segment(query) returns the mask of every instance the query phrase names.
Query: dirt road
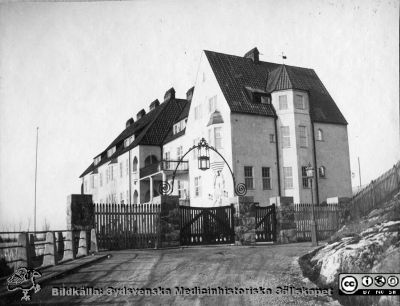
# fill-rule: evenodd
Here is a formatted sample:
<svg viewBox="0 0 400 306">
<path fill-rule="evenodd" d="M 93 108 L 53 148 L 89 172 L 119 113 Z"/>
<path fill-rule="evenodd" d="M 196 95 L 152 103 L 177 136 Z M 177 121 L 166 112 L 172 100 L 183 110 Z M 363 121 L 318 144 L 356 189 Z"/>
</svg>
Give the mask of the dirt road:
<svg viewBox="0 0 400 306">
<path fill-rule="evenodd" d="M 306 295 L 276 294 L 277 286 L 314 287 L 309 283 L 303 282 L 303 277 L 297 264 L 296 257 L 310 250 L 309 243 L 302 244 L 273 245 L 250 247 L 236 247 L 232 246 L 192 248 L 161 250 L 129 250 L 114 252 L 110 252 L 111 258 L 81 269 L 74 273 L 44 284 L 42 290 L 32 295 L 32 303 L 45 305 L 50 304 L 56 305 L 65 304 L 94 305 L 284 305 L 288 304 L 317 305 L 326 303 L 327 298 Z M 85 288 L 85 293 L 90 293 L 92 287 L 103 293 L 99 295 L 73 296 L 54 296 L 71 287 L 80 288 Z M 148 288 L 159 295 L 127 295 L 144 293 L 140 291 L 133 292 L 134 288 Z M 198 290 L 205 290 L 222 287 L 222 294 L 199 294 Z M 116 295 L 113 289 L 118 289 L 126 295 Z M 247 293 L 239 290 L 249 288 Z M 69 293 L 78 293 L 71 288 Z M 65 288 L 60 291 L 56 288 Z"/>
</svg>

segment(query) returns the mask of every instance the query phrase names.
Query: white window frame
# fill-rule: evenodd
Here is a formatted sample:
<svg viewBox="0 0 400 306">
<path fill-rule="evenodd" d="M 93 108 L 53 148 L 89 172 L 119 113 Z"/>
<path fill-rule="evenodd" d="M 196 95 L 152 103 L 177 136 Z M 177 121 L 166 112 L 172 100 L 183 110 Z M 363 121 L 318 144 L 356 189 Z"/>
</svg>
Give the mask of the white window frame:
<svg viewBox="0 0 400 306">
<path fill-rule="evenodd" d="M 254 174 L 253 167 L 251 166 L 244 166 L 244 176 L 245 184 L 248 190 L 254 190 Z M 248 172 L 250 171 L 251 173 Z"/>
<path fill-rule="evenodd" d="M 293 174 L 292 167 L 283 167 L 284 181 L 284 189 L 293 189 Z"/>
<path fill-rule="evenodd" d="M 300 125 L 299 126 L 299 143 L 300 147 L 307 148 L 308 146 L 308 131 L 306 126 Z"/>
<path fill-rule="evenodd" d="M 296 94 L 294 98 L 294 105 L 296 109 L 304 110 L 305 108 L 305 104 L 303 95 L 297 94 Z"/>
<path fill-rule="evenodd" d="M 201 176 L 197 176 L 199 177 L 195 177 L 194 182 L 195 197 L 200 197 L 201 195 Z"/>
<path fill-rule="evenodd" d="M 222 143 L 222 127 L 215 127 L 214 130 L 214 147 L 217 149 L 221 149 L 223 148 Z"/>
<path fill-rule="evenodd" d="M 211 113 L 217 110 L 217 95 L 212 96 L 214 97 L 209 98 L 208 103 L 208 109 L 209 113 Z"/>
<path fill-rule="evenodd" d="M 324 135 L 323 130 L 319 128 L 317 131 L 317 135 L 316 140 L 319 141 L 324 141 Z"/>
<path fill-rule="evenodd" d="M 279 95 L 278 100 L 279 98 L 279 110 L 287 110 L 288 108 L 287 95 Z"/>
<path fill-rule="evenodd" d="M 303 166 L 301 167 L 302 173 L 302 185 L 304 189 L 309 189 L 310 187 L 309 183 L 309 179 L 307 175 L 306 170 L 307 166 Z"/>
<path fill-rule="evenodd" d="M 262 177 L 262 182 L 263 190 L 271 190 L 271 168 L 269 167 L 262 167 L 261 171 Z M 265 170 L 267 171 L 264 171 Z M 268 173 L 265 173 L 266 172 Z M 267 174 L 269 175 L 266 175 Z"/>
<path fill-rule="evenodd" d="M 282 145 L 283 148 L 290 148 L 291 145 L 290 140 L 290 127 L 288 126 L 281 126 Z"/>
</svg>

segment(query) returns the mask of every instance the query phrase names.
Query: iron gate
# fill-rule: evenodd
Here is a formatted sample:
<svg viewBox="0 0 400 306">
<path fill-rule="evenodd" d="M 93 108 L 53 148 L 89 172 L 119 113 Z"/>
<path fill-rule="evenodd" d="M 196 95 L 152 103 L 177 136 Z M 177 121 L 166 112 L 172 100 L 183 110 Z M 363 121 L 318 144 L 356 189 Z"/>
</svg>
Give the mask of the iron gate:
<svg viewBox="0 0 400 306">
<path fill-rule="evenodd" d="M 262 207 L 256 206 L 256 242 L 269 242 L 276 241 L 276 212 L 275 205 L 269 205 L 271 206 Z"/>
<path fill-rule="evenodd" d="M 234 209 L 233 204 L 229 206 L 226 206 L 207 208 L 180 206 L 180 241 L 181 245 L 194 245 L 217 244 L 223 244 L 234 243 L 235 239 L 234 224 Z"/>
</svg>

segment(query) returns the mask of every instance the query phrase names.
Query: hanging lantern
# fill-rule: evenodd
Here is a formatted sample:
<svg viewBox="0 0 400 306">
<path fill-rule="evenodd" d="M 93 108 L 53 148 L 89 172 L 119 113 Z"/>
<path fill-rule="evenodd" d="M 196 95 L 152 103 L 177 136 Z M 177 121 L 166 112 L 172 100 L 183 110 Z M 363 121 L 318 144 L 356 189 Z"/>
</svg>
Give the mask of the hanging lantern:
<svg viewBox="0 0 400 306">
<path fill-rule="evenodd" d="M 210 158 L 208 145 L 204 138 L 203 137 L 199 143 L 197 150 L 198 150 L 198 168 L 201 170 L 208 170 L 210 167 Z"/>
</svg>

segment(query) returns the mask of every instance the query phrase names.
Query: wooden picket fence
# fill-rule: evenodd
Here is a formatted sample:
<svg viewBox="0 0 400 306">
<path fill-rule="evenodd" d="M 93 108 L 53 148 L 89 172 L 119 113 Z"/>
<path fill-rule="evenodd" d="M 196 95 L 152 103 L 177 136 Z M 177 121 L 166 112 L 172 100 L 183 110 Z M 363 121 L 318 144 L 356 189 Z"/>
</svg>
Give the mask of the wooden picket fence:
<svg viewBox="0 0 400 306">
<path fill-rule="evenodd" d="M 161 231 L 160 220 L 161 208 L 160 204 L 93 204 L 95 209 L 95 225 L 99 248 L 108 250 L 117 249 L 144 248 L 154 248 L 160 246 Z"/>
<path fill-rule="evenodd" d="M 340 212 L 340 207 L 336 204 L 329 204 L 327 205 L 315 205 L 314 208 L 315 218 L 317 225 L 317 235 L 319 240 L 327 239 L 334 233 L 339 229 L 340 224 L 339 220 Z M 312 204 L 308 203 L 302 203 L 298 204 L 294 204 L 294 213 L 297 232 L 297 241 L 311 241 L 311 232 L 312 210 Z"/>
<path fill-rule="evenodd" d="M 386 172 L 357 193 L 357 194 L 353 196 L 348 206 L 351 214 L 352 218 L 358 218 L 366 215 L 371 211 L 384 202 L 391 198 L 400 191 L 400 161 L 391 168 L 391 169 Z"/>
</svg>

